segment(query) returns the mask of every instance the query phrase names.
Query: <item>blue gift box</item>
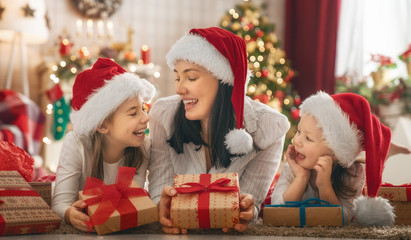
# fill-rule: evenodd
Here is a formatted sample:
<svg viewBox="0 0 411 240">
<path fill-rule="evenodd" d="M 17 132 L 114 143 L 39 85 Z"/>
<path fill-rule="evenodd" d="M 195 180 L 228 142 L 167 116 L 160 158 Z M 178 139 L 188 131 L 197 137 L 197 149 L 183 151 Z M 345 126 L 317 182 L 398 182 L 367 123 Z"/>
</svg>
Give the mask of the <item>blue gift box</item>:
<svg viewBox="0 0 411 240">
<path fill-rule="evenodd" d="M 291 201 L 284 204 L 276 205 L 268 205 L 263 208 L 263 221 L 264 225 L 273 226 L 295 226 L 299 227 L 312 226 L 343 226 L 344 222 L 343 208 L 339 205 L 332 205 L 328 202 L 316 198 L 312 198 L 304 201 Z"/>
</svg>

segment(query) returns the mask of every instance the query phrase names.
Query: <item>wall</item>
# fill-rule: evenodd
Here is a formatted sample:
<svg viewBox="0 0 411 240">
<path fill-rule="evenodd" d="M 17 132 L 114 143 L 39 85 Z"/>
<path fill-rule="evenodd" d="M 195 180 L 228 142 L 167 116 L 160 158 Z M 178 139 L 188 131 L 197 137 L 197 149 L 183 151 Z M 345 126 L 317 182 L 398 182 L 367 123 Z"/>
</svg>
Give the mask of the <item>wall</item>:
<svg viewBox="0 0 411 240">
<path fill-rule="evenodd" d="M 210 0 L 206 1 L 194 0 L 153 0 L 147 1 L 123 0 L 122 6 L 109 18 L 114 24 L 114 37 L 112 42 L 126 42 L 128 27 L 134 29 L 133 44 L 137 53 L 140 46 L 146 43 L 151 49 L 151 61 L 162 66 L 161 76 L 156 82 L 159 92 L 159 96 L 166 96 L 174 93 L 174 82 L 169 80 L 175 77 L 165 64 L 165 55 L 172 44 L 187 31 L 194 27 L 202 27 L 217 26 L 221 18 L 227 10 L 242 2 L 241 0 Z M 46 0 L 47 9 L 50 25 L 49 39 L 46 44 L 39 46 L 28 46 L 29 72 L 29 77 L 31 89 L 31 98 L 38 103 L 47 86 L 41 86 L 37 69 L 40 64 L 46 60 L 58 59 L 58 37 L 65 31 L 74 42 L 77 50 L 80 46 L 79 39 L 76 39 L 76 21 L 80 19 L 87 21 L 76 10 L 70 0 L 59 1 L 51 0 Z M 261 0 L 252 3 L 259 5 L 263 2 L 267 2 L 268 6 L 266 12 L 272 22 L 276 24 L 276 32 L 281 42 L 284 35 L 284 12 L 285 0 L 265 1 Z M 11 46 L 9 43 L 0 43 L 0 89 L 4 86 Z M 21 90 L 20 78 L 19 55 L 17 55 L 14 72 L 12 89 Z"/>
<path fill-rule="evenodd" d="M 127 38 L 127 33 L 130 26 L 134 30 L 133 41 L 134 50 L 139 54 L 138 48 L 145 43 L 151 48 L 151 56 L 152 62 L 161 66 L 161 77 L 154 82 L 158 89 L 160 97 L 174 94 L 174 74 L 168 68 L 165 62 L 165 55 L 173 43 L 192 28 L 210 27 L 218 25 L 222 16 L 230 9 L 244 1 L 240 0 L 152 0 L 148 1 L 124 0 L 120 7 L 108 20 L 112 20 L 114 27 L 114 36 L 111 42 L 97 41 L 97 36 L 90 39 L 76 37 L 76 21 L 80 19 L 86 21 L 76 10 L 70 0 L 46 0 L 47 9 L 50 26 L 48 43 L 37 46 L 27 46 L 29 70 L 29 78 L 31 90 L 30 94 L 32 99 L 44 108 L 48 101 L 44 94 L 52 83 L 48 78 L 49 73 L 43 74 L 42 78 L 38 75 L 43 63 L 59 60 L 58 48 L 59 36 L 63 34 L 68 35 L 74 43 L 74 47 L 76 51 L 85 43 L 89 49 L 97 45 L 101 46 L 108 45 L 114 42 L 125 42 Z M 268 15 L 271 22 L 276 24 L 276 33 L 280 41 L 284 38 L 284 34 L 285 0 L 268 1 L 264 0 L 253 0 L 254 5 L 260 6 L 262 2 L 267 2 L 267 9 L 263 13 Z M 55 171 L 62 142 L 62 140 L 45 145 L 43 150 L 46 166 Z M 0 42 L 0 88 L 4 87 L 11 48 L 11 44 Z M 19 54 L 17 52 L 15 64 L 12 88 L 21 92 L 20 74 L 21 70 Z M 49 121 L 45 128 L 50 129 L 51 115 L 47 115 Z M 95 22 L 94 29 L 98 30 Z"/>
</svg>

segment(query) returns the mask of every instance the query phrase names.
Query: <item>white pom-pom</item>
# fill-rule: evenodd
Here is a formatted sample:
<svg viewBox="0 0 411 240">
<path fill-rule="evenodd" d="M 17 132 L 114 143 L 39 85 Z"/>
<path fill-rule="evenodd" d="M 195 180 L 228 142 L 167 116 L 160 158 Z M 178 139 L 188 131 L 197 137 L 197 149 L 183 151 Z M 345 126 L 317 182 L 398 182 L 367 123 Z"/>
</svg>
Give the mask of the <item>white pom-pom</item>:
<svg viewBox="0 0 411 240">
<path fill-rule="evenodd" d="M 367 226 L 393 226 L 395 219 L 395 215 L 393 211 L 393 207 L 390 204 L 388 200 L 380 197 L 368 198 L 370 197 L 359 196 L 354 202 L 354 209 L 355 219 L 360 225 Z"/>
<path fill-rule="evenodd" d="M 225 143 L 226 147 L 231 154 L 246 154 L 252 151 L 253 147 L 253 140 L 250 134 L 245 131 L 244 129 L 234 129 L 230 131 L 229 131 L 225 137 Z"/>
</svg>

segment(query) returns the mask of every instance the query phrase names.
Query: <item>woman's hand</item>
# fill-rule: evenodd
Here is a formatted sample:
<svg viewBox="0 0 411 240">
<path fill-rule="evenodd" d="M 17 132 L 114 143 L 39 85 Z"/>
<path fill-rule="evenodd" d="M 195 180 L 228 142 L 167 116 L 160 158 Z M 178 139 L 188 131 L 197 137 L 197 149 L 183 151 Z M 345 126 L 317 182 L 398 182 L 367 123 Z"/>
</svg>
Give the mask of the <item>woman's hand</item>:
<svg viewBox="0 0 411 240">
<path fill-rule="evenodd" d="M 80 200 L 78 200 L 69 208 L 66 210 L 65 215 L 65 220 L 67 224 L 70 224 L 77 229 L 81 231 L 87 232 L 89 231 L 88 227 L 85 222 L 89 221 L 90 217 L 83 212 L 83 210 L 87 205 L 84 201 Z M 94 232 L 94 227 L 92 231 Z"/>
<path fill-rule="evenodd" d="M 308 181 L 309 177 L 310 177 L 311 171 L 308 169 L 303 168 L 303 167 L 298 164 L 297 163 L 295 159 L 296 157 L 296 153 L 295 146 L 293 145 L 289 145 L 287 149 L 286 158 L 292 171 L 296 177 L 300 177 Z"/>
<path fill-rule="evenodd" d="M 316 185 L 319 190 L 324 188 L 331 187 L 332 189 L 331 180 L 331 175 L 332 171 L 333 161 L 331 156 L 326 155 L 319 157 L 319 158 L 317 162 L 314 166 L 313 168 L 317 173 L 316 181 Z"/>
<path fill-rule="evenodd" d="M 162 223 L 162 228 L 165 233 L 172 234 L 179 234 L 180 232 L 183 234 L 187 234 L 187 229 L 181 229 L 173 227 L 172 228 L 173 224 L 170 218 L 170 212 L 171 198 L 177 194 L 177 192 L 174 188 L 170 186 L 167 186 L 163 188 L 161 196 L 158 207 L 159 207 L 159 221 L 161 225 Z"/>
<path fill-rule="evenodd" d="M 238 223 L 234 225 L 234 229 L 240 232 L 244 232 L 248 227 L 249 222 L 254 218 L 255 205 L 253 196 L 249 194 L 240 194 L 240 208 L 239 219 L 239 223 Z M 225 232 L 229 232 L 231 230 L 228 228 L 221 229 Z"/>
</svg>

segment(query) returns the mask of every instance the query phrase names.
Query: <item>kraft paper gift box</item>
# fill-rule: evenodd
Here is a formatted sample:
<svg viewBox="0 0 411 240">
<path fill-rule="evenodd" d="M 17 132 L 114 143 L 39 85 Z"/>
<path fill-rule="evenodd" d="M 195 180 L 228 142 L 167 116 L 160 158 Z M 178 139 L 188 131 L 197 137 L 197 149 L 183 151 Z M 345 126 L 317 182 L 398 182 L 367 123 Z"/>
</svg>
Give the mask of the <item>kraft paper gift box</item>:
<svg viewBox="0 0 411 240">
<path fill-rule="evenodd" d="M 42 197 L 49 206 L 51 206 L 51 192 L 52 186 L 51 188 L 52 183 L 50 182 L 29 182 L 30 186 Z"/>
<path fill-rule="evenodd" d="M 239 196 L 238 177 L 237 173 L 218 173 L 214 174 L 174 175 L 174 186 L 178 193 L 171 201 L 170 213 L 170 217 L 174 227 L 185 229 L 229 228 L 232 228 L 235 224 L 239 222 Z"/>
<path fill-rule="evenodd" d="M 94 227 L 98 235 L 102 235 L 159 221 L 158 220 L 158 210 L 156 205 L 151 199 L 147 192 L 136 183 L 133 179 L 136 169 L 128 167 L 119 167 L 117 175 L 116 183 L 111 185 L 105 185 L 101 180 L 91 177 L 87 178 L 85 188 L 79 192 L 79 199 L 84 200 L 87 204 L 87 212 L 90 217 L 88 224 L 90 230 Z"/>
<path fill-rule="evenodd" d="M 0 235 L 12 235 L 49 232 L 59 227 L 62 220 L 53 212 L 51 208 L 29 184 L 24 179 L 17 171 L 0 171 Z"/>
<path fill-rule="evenodd" d="M 388 199 L 390 203 L 394 208 L 395 216 L 396 214 L 395 221 L 395 225 L 411 225 L 411 184 L 395 185 L 385 183 L 381 185 L 377 195 L 378 196 Z M 364 193 L 367 194 L 367 188 L 365 185 L 364 189 Z"/>
<path fill-rule="evenodd" d="M 294 226 L 298 227 L 313 226 L 343 226 L 344 222 L 343 215 L 343 208 L 339 205 L 330 205 L 328 202 L 313 198 L 302 201 L 298 201 L 286 202 L 286 204 L 276 205 L 268 205 L 264 207 L 263 222 L 264 225 L 273 226 Z"/>
</svg>

